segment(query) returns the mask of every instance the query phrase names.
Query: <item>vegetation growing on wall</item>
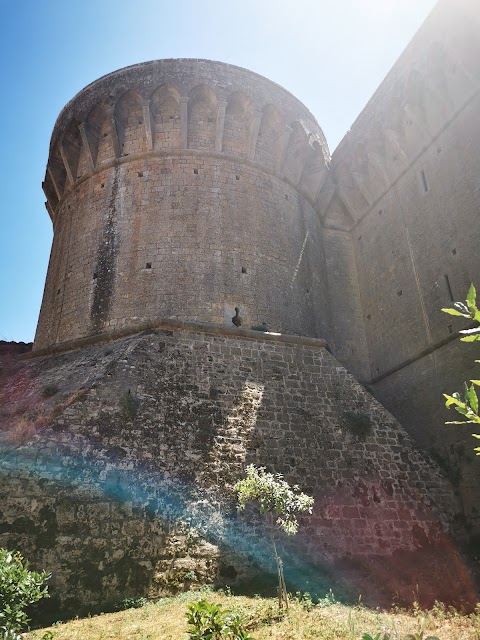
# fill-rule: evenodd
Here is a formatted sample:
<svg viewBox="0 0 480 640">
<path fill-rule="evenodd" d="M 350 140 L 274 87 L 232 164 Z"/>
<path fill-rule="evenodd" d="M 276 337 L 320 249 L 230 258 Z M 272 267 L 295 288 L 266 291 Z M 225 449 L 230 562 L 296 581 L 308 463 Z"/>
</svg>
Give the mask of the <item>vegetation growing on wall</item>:
<svg viewBox="0 0 480 640">
<path fill-rule="evenodd" d="M 464 386 L 463 393 L 455 392 L 452 395 L 444 394 L 447 409 L 453 407 L 465 419 L 446 422 L 446 424 L 480 424 L 479 405 L 477 392 L 475 387 L 480 386 L 480 380 L 472 379 L 469 384 L 465 381 Z M 480 311 L 477 307 L 476 298 L 476 290 L 473 284 L 471 284 L 465 303 L 461 302 L 455 302 L 451 308 L 443 308 L 442 311 L 450 315 L 467 318 L 480 324 Z M 475 342 L 480 341 L 480 326 L 459 331 L 463 335 L 459 339 L 464 342 Z M 480 455 L 480 446 L 474 449 L 477 455 Z M 480 434 L 473 433 L 473 437 L 480 439 Z M 480 364 L 480 359 L 474 361 Z"/>
</svg>

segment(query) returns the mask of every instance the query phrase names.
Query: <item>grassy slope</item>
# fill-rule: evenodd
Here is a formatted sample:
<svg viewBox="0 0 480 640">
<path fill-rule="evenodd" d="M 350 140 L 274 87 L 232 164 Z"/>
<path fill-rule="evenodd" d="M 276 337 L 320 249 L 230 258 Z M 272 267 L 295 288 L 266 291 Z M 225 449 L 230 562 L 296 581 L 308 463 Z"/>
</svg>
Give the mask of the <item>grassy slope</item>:
<svg viewBox="0 0 480 640">
<path fill-rule="evenodd" d="M 480 640 L 480 615 L 462 616 L 455 612 L 449 613 L 440 608 L 424 613 L 419 611 L 411 613 L 388 613 L 365 608 L 333 604 L 318 605 L 311 607 L 293 601 L 288 616 L 278 617 L 276 600 L 223 595 L 219 593 L 203 594 L 210 601 L 220 603 L 226 608 L 243 613 L 249 630 L 256 640 L 275 638 L 286 640 L 308 639 L 337 640 L 360 640 L 364 631 L 373 635 L 380 631 L 389 632 L 391 640 L 403 640 L 406 633 L 418 633 L 423 629 L 425 638 L 429 635 L 436 635 L 442 640 Z M 148 603 L 142 607 L 63 623 L 49 628 L 54 634 L 55 640 L 187 640 L 185 613 L 188 602 L 201 597 L 198 593 L 191 592 L 177 597 Z M 48 629 L 41 629 L 25 635 L 26 640 L 40 640 Z"/>
</svg>

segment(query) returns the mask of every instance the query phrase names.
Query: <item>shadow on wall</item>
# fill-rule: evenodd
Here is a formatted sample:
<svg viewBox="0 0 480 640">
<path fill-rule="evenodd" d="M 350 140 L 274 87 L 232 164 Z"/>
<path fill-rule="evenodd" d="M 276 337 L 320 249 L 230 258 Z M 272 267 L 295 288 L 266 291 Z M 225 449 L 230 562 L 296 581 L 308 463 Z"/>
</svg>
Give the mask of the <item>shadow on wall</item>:
<svg viewBox="0 0 480 640">
<path fill-rule="evenodd" d="M 324 566 L 345 589 L 359 590 L 367 603 L 388 604 L 394 588 L 407 600 L 419 579 L 418 568 L 422 567 L 422 584 L 430 584 L 424 599 L 447 595 L 449 601 L 471 603 L 474 599 L 470 578 L 444 533 L 445 521 L 438 508 L 450 513 L 450 490 L 435 467 L 429 466 L 398 425 L 325 350 L 259 340 L 160 330 L 69 353 L 22 362 L 0 388 L 0 398 L 6 413 L 1 455 L 3 481 L 10 489 L 2 495 L 3 526 L 0 538 L 2 546 L 19 548 L 38 567 L 55 571 L 54 605 L 66 611 L 133 596 L 171 593 L 205 582 L 244 584 L 273 569 L 267 534 L 257 519 L 238 518 L 230 489 L 248 462 L 264 465 L 316 497 L 314 517 L 303 519 L 298 539 L 285 541 L 286 573 L 292 588 L 322 595 L 328 590 Z M 368 416 L 371 428 L 359 431 L 348 427 L 347 411 Z M 430 559 L 442 548 L 442 570 L 450 586 L 447 594 Z M 14 432 L 20 421 L 31 422 L 33 431 Z M 396 582 L 392 584 L 386 567 L 396 568 Z"/>
</svg>

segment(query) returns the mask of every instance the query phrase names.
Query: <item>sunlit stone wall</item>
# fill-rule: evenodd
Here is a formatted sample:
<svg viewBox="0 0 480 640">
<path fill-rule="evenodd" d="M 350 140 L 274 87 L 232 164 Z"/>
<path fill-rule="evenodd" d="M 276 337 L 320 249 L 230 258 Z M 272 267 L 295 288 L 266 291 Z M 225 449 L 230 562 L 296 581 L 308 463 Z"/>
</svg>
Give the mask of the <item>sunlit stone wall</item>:
<svg viewBox="0 0 480 640">
<path fill-rule="evenodd" d="M 337 580 L 348 575 L 349 587 L 371 602 L 389 604 L 396 592 L 408 601 L 422 572 L 428 585 L 422 593 L 423 602 L 468 597 L 468 577 L 449 537 L 449 527 L 459 509 L 451 488 L 434 463 L 416 450 L 404 430 L 326 350 L 322 341 L 232 331 L 224 334 L 191 326 L 165 328 L 55 356 L 39 357 L 21 363 L 0 391 L 0 400 L 8 418 L 4 420 L 0 546 L 20 548 L 35 565 L 55 572 L 54 594 L 64 609 L 131 596 L 163 594 L 204 582 L 237 584 L 272 568 L 262 541 L 269 540 L 258 524 L 248 527 L 249 517 L 236 518 L 231 487 L 250 461 L 277 471 L 315 497 L 314 514 L 302 520 L 301 532 L 290 548 L 287 565 L 291 587 L 314 589 L 322 579 L 322 568 L 338 567 Z M 190 525 L 197 528 L 200 538 L 188 532 Z M 22 388 L 16 396 L 10 390 Z"/>
<path fill-rule="evenodd" d="M 328 338 L 330 325 L 323 234 L 314 204 L 326 174 L 329 155 L 323 133 L 309 111 L 286 90 L 254 73 L 225 64 L 201 60 L 161 60 L 128 67 L 101 78 L 80 92 L 62 111 L 53 131 L 44 189 L 54 226 L 54 240 L 34 349 L 159 318 L 212 322 L 231 326 L 236 307 L 243 327 L 265 325 L 273 330 Z"/>
</svg>

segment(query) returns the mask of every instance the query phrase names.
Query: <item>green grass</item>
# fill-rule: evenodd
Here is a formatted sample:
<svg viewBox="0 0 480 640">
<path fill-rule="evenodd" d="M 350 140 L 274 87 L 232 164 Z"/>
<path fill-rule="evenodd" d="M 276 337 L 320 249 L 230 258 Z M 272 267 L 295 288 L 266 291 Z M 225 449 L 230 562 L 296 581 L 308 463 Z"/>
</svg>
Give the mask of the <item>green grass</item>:
<svg viewBox="0 0 480 640">
<path fill-rule="evenodd" d="M 419 637 L 436 636 L 441 640 L 480 640 L 480 613 L 467 616 L 439 605 L 427 612 L 416 609 L 410 612 L 373 610 L 362 606 L 348 606 L 336 603 L 330 597 L 315 605 L 307 598 L 291 601 L 289 613 L 279 615 L 276 600 L 268 598 L 236 596 L 214 592 L 187 592 L 174 598 L 167 598 L 154 602 L 147 602 L 140 607 L 57 624 L 45 629 L 39 629 L 24 635 L 26 640 L 40 640 L 44 639 L 70 640 L 187 640 L 186 608 L 190 601 L 204 597 L 242 615 L 247 629 L 256 640 L 276 639 L 289 640 L 361 640 L 364 633 L 368 633 L 373 637 L 379 633 L 389 635 L 390 640 L 403 640 L 407 634 L 419 634 Z"/>
</svg>

